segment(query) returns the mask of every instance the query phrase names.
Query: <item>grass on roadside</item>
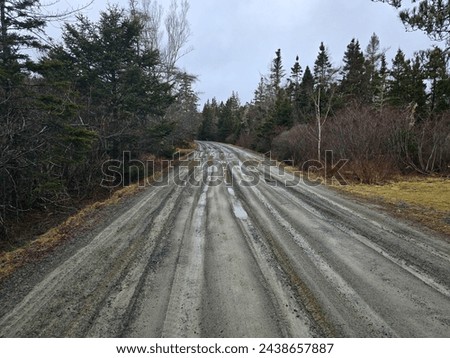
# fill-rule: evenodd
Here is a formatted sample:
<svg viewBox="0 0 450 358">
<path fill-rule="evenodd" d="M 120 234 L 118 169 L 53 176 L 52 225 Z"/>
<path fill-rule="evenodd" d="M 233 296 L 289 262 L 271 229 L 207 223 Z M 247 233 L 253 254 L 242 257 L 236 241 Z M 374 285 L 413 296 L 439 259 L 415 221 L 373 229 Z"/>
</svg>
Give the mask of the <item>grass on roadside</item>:
<svg viewBox="0 0 450 358">
<path fill-rule="evenodd" d="M 450 178 L 420 177 L 406 178 L 402 177 L 383 185 L 353 184 L 343 186 L 337 185 L 333 185 L 334 188 L 353 195 L 383 204 L 396 214 L 402 217 L 415 220 L 432 229 L 450 235 Z"/>
<path fill-rule="evenodd" d="M 71 233 L 80 228 L 88 221 L 93 219 L 97 211 L 102 208 L 107 206 L 116 204 L 124 197 L 131 195 L 139 190 L 138 183 L 116 191 L 110 198 L 103 201 L 92 204 L 87 206 L 72 216 L 56 227 L 49 230 L 24 246 L 7 252 L 0 253 L 0 282 L 26 263 L 42 257 L 53 250 L 62 242 L 71 236 Z"/>
<path fill-rule="evenodd" d="M 438 232 L 450 235 L 450 178 L 440 177 L 419 177 L 399 177 L 391 181 L 381 185 L 371 184 L 351 183 L 347 185 L 341 185 L 334 180 L 326 185 L 343 192 L 381 205 L 391 212 L 400 217 L 418 222 L 431 229 Z M 297 173 L 307 177 L 311 180 L 319 180 L 324 183 L 326 182 L 319 173 L 315 173 L 301 174 L 297 168 L 283 165 L 279 163 L 286 171 L 293 173 Z"/>
</svg>

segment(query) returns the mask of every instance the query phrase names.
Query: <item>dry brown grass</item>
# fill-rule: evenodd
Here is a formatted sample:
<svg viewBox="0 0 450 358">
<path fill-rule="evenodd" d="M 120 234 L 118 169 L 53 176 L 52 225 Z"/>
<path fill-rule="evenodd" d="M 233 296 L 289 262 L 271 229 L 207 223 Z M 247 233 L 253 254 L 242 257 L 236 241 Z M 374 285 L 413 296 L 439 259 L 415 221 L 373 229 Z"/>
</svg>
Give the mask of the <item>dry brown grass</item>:
<svg viewBox="0 0 450 358">
<path fill-rule="evenodd" d="M 422 177 L 415 177 L 409 178 L 401 177 L 382 185 L 354 184 L 343 186 L 333 186 L 334 188 L 356 196 L 383 204 L 396 215 L 417 221 L 434 230 L 445 234 L 450 235 L 450 178 Z"/>
<path fill-rule="evenodd" d="M 284 166 L 284 170 L 307 177 L 311 180 L 319 180 L 335 189 L 362 199 L 382 205 L 390 212 L 399 217 L 415 221 L 433 230 L 450 236 L 450 178 L 442 177 L 405 177 L 399 176 L 392 180 L 382 185 L 354 183 L 349 182 L 349 185 L 341 185 L 335 180 L 326 180 L 318 173 L 301 173 L 294 167 Z"/>
<path fill-rule="evenodd" d="M 194 149 L 186 148 L 176 148 L 176 152 L 180 154 L 182 156 L 188 155 L 194 151 Z"/>
<path fill-rule="evenodd" d="M 80 228 L 94 216 L 99 209 L 119 203 L 122 199 L 135 193 L 139 190 L 138 183 L 116 191 L 107 199 L 103 201 L 94 203 L 87 206 L 72 216 L 56 227 L 51 229 L 34 240 L 28 243 L 24 246 L 8 252 L 4 252 L 0 254 L 0 281 L 4 280 L 16 270 L 28 262 L 42 257 L 53 250 L 65 240 L 70 238 L 71 234 Z"/>
<path fill-rule="evenodd" d="M 186 148 L 176 148 L 176 152 L 180 154 L 182 156 L 188 155 L 197 149 L 197 143 L 193 142 L 192 142 L 188 144 Z"/>
</svg>

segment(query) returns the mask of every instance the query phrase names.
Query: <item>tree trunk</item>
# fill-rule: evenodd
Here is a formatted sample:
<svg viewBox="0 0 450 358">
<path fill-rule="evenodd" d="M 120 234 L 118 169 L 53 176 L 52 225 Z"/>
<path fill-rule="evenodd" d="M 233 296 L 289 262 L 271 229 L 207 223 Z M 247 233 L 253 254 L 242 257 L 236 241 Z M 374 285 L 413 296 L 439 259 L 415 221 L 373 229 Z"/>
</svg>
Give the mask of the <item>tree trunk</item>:
<svg viewBox="0 0 450 358">
<path fill-rule="evenodd" d="M 0 15 L 1 37 L 1 46 L 3 65 L 6 65 L 9 55 L 9 47 L 7 41 L 7 30 L 6 11 L 6 0 L 0 0 Z"/>
<path fill-rule="evenodd" d="M 317 159 L 320 163 L 321 161 L 321 148 L 322 132 L 322 128 L 321 107 L 321 89 L 319 86 L 316 107 L 316 117 L 318 130 L 317 149 Z"/>
</svg>

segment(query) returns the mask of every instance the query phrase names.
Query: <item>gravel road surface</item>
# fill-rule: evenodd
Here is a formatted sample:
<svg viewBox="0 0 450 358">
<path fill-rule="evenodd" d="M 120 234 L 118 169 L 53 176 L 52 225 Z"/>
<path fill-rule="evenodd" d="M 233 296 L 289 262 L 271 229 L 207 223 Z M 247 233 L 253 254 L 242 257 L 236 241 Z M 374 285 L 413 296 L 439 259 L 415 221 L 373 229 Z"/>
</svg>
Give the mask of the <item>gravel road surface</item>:
<svg viewBox="0 0 450 358">
<path fill-rule="evenodd" d="M 167 182 L 145 188 L 135 197 L 116 207 L 106 209 L 102 219 L 87 232 L 56 250 L 52 256 L 23 268 L 0 287 L 0 337 L 450 337 L 450 240 L 400 221 L 375 207 L 350 200 L 325 187 L 303 182 L 275 167 L 264 157 L 236 147 L 210 142 L 199 142 L 198 150 L 179 166 L 170 171 Z"/>
</svg>

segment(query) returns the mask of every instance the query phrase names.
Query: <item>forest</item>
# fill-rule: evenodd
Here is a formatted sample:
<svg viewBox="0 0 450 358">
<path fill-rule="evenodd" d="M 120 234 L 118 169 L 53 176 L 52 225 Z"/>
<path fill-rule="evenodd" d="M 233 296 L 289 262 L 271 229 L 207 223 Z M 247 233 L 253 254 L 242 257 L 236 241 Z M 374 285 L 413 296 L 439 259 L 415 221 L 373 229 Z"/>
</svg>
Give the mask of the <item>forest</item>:
<svg viewBox="0 0 450 358">
<path fill-rule="evenodd" d="M 131 1 L 127 10 L 111 4 L 95 23 L 74 9 L 75 21 L 64 23 L 61 43 L 51 43 L 46 40 L 45 29 L 48 21 L 63 21 L 67 13 L 45 15 L 39 0 L 1 0 L 0 73 L 0 239 L 17 236 L 17 229 L 27 230 L 24 220 L 34 213 L 44 231 L 47 218 L 76 211 L 83 202 L 110 194 L 107 190 L 100 187 L 102 176 L 102 163 L 110 159 L 121 159 L 124 151 L 131 153 L 129 159 L 151 160 L 157 157 L 171 157 L 177 146 L 193 140 L 197 134 L 193 122 L 198 121 L 197 104 L 198 98 L 192 87 L 196 77 L 177 68 L 177 61 L 182 56 L 189 34 L 187 15 L 189 5 L 187 1 L 173 1 L 167 10 L 149 1 Z M 131 171 L 127 181 L 139 179 Z M 123 163 L 126 172 L 128 163 Z"/>
<path fill-rule="evenodd" d="M 303 164 L 313 159 L 322 162 L 326 151 L 332 151 L 335 160 L 347 160 L 346 171 L 349 180 L 365 183 L 378 183 L 399 174 L 418 173 L 422 175 L 448 175 L 450 168 L 450 69 L 449 65 L 450 35 L 450 7 L 447 1 L 411 1 L 412 7 L 405 8 L 400 0 L 379 0 L 398 8 L 400 17 L 407 30 L 422 30 L 432 39 L 444 45 L 444 49 L 437 45 L 425 50 L 417 51 L 412 58 L 407 58 L 400 48 L 390 64 L 377 35 L 373 34 L 367 46 L 363 48 L 358 39 L 353 38 L 347 46 L 341 65 L 333 67 L 327 46 L 321 42 L 314 65 L 303 67 L 298 55 L 291 67 L 286 68 L 283 62 L 281 49 L 276 50 L 267 75 L 262 76 L 254 92 L 253 101 L 244 105 L 240 103 L 237 93 L 233 93 L 227 101 L 219 103 L 214 97 L 204 106 L 199 134 L 199 139 L 225 141 L 262 152 L 269 152 L 277 158 L 292 163 L 297 167 L 307 169 Z"/>
<path fill-rule="evenodd" d="M 110 191 L 100 186 L 103 177 L 102 164 L 109 160 L 122 160 L 124 151 L 129 153 L 128 160 L 156 161 L 172 157 L 177 148 L 189 145 L 196 139 L 232 143 L 265 153 L 270 151 L 277 158 L 300 168 L 310 160 L 324 161 L 325 151 L 332 151 L 335 159 L 349 160 L 344 170 L 349 180 L 364 183 L 380 183 L 399 174 L 448 175 L 450 171 L 450 132 L 449 5 L 447 1 L 411 1 L 411 8 L 403 8 L 400 0 L 382 1 L 398 8 L 406 29 L 423 31 L 443 45 L 419 51 L 410 59 L 399 49 L 392 62 L 387 60 L 385 50 L 375 33 L 365 47 L 355 38 L 349 42 L 340 66 L 333 65 L 325 42 L 320 44 L 315 63 L 309 66 L 301 63 L 301 55 L 287 66 L 281 49 L 276 49 L 268 71 L 255 86 L 254 99 L 242 105 L 236 92 L 223 102 L 211 99 L 198 111 L 199 96 L 194 89 L 196 76 L 178 68 L 178 60 L 190 50 L 187 46 L 190 34 L 187 0 L 173 0 L 167 10 L 151 0 L 131 0 L 127 8 L 110 5 L 95 22 L 73 9 L 69 13 L 45 14 L 40 0 L 0 0 L 0 243 L 27 231 L 23 221 L 38 222 L 43 233 L 56 216 L 72 214 L 85 203 L 110 195 Z M 58 42 L 49 41 L 45 31 L 49 20 L 62 23 L 62 39 Z M 140 178 L 126 162 L 122 162 L 127 184 Z M 69 14 L 75 16 L 75 20 L 64 23 Z"/>
<path fill-rule="evenodd" d="M 363 49 L 358 39 L 353 38 L 347 46 L 341 66 L 335 67 L 331 64 L 327 47 L 321 42 L 314 65 L 303 68 L 298 56 L 291 68 L 285 69 L 280 48 L 276 51 L 268 74 L 262 77 L 255 90 L 253 102 L 241 105 L 237 94 L 233 93 L 225 103 L 212 99 L 204 106 L 199 134 L 200 139 L 222 141 L 233 143 L 265 153 L 271 151 L 276 158 L 291 162 L 298 167 L 312 159 L 323 162 L 325 151 L 332 151 L 336 160 L 349 160 L 346 169 L 349 179 L 367 183 L 381 182 L 397 174 L 419 173 L 424 175 L 435 174 L 445 175 L 449 173 L 450 155 L 450 93 L 449 52 L 436 46 L 416 53 L 413 58 L 407 58 L 400 48 L 391 63 L 387 62 L 385 52 L 377 35 L 373 34 L 367 46 Z"/>
</svg>

